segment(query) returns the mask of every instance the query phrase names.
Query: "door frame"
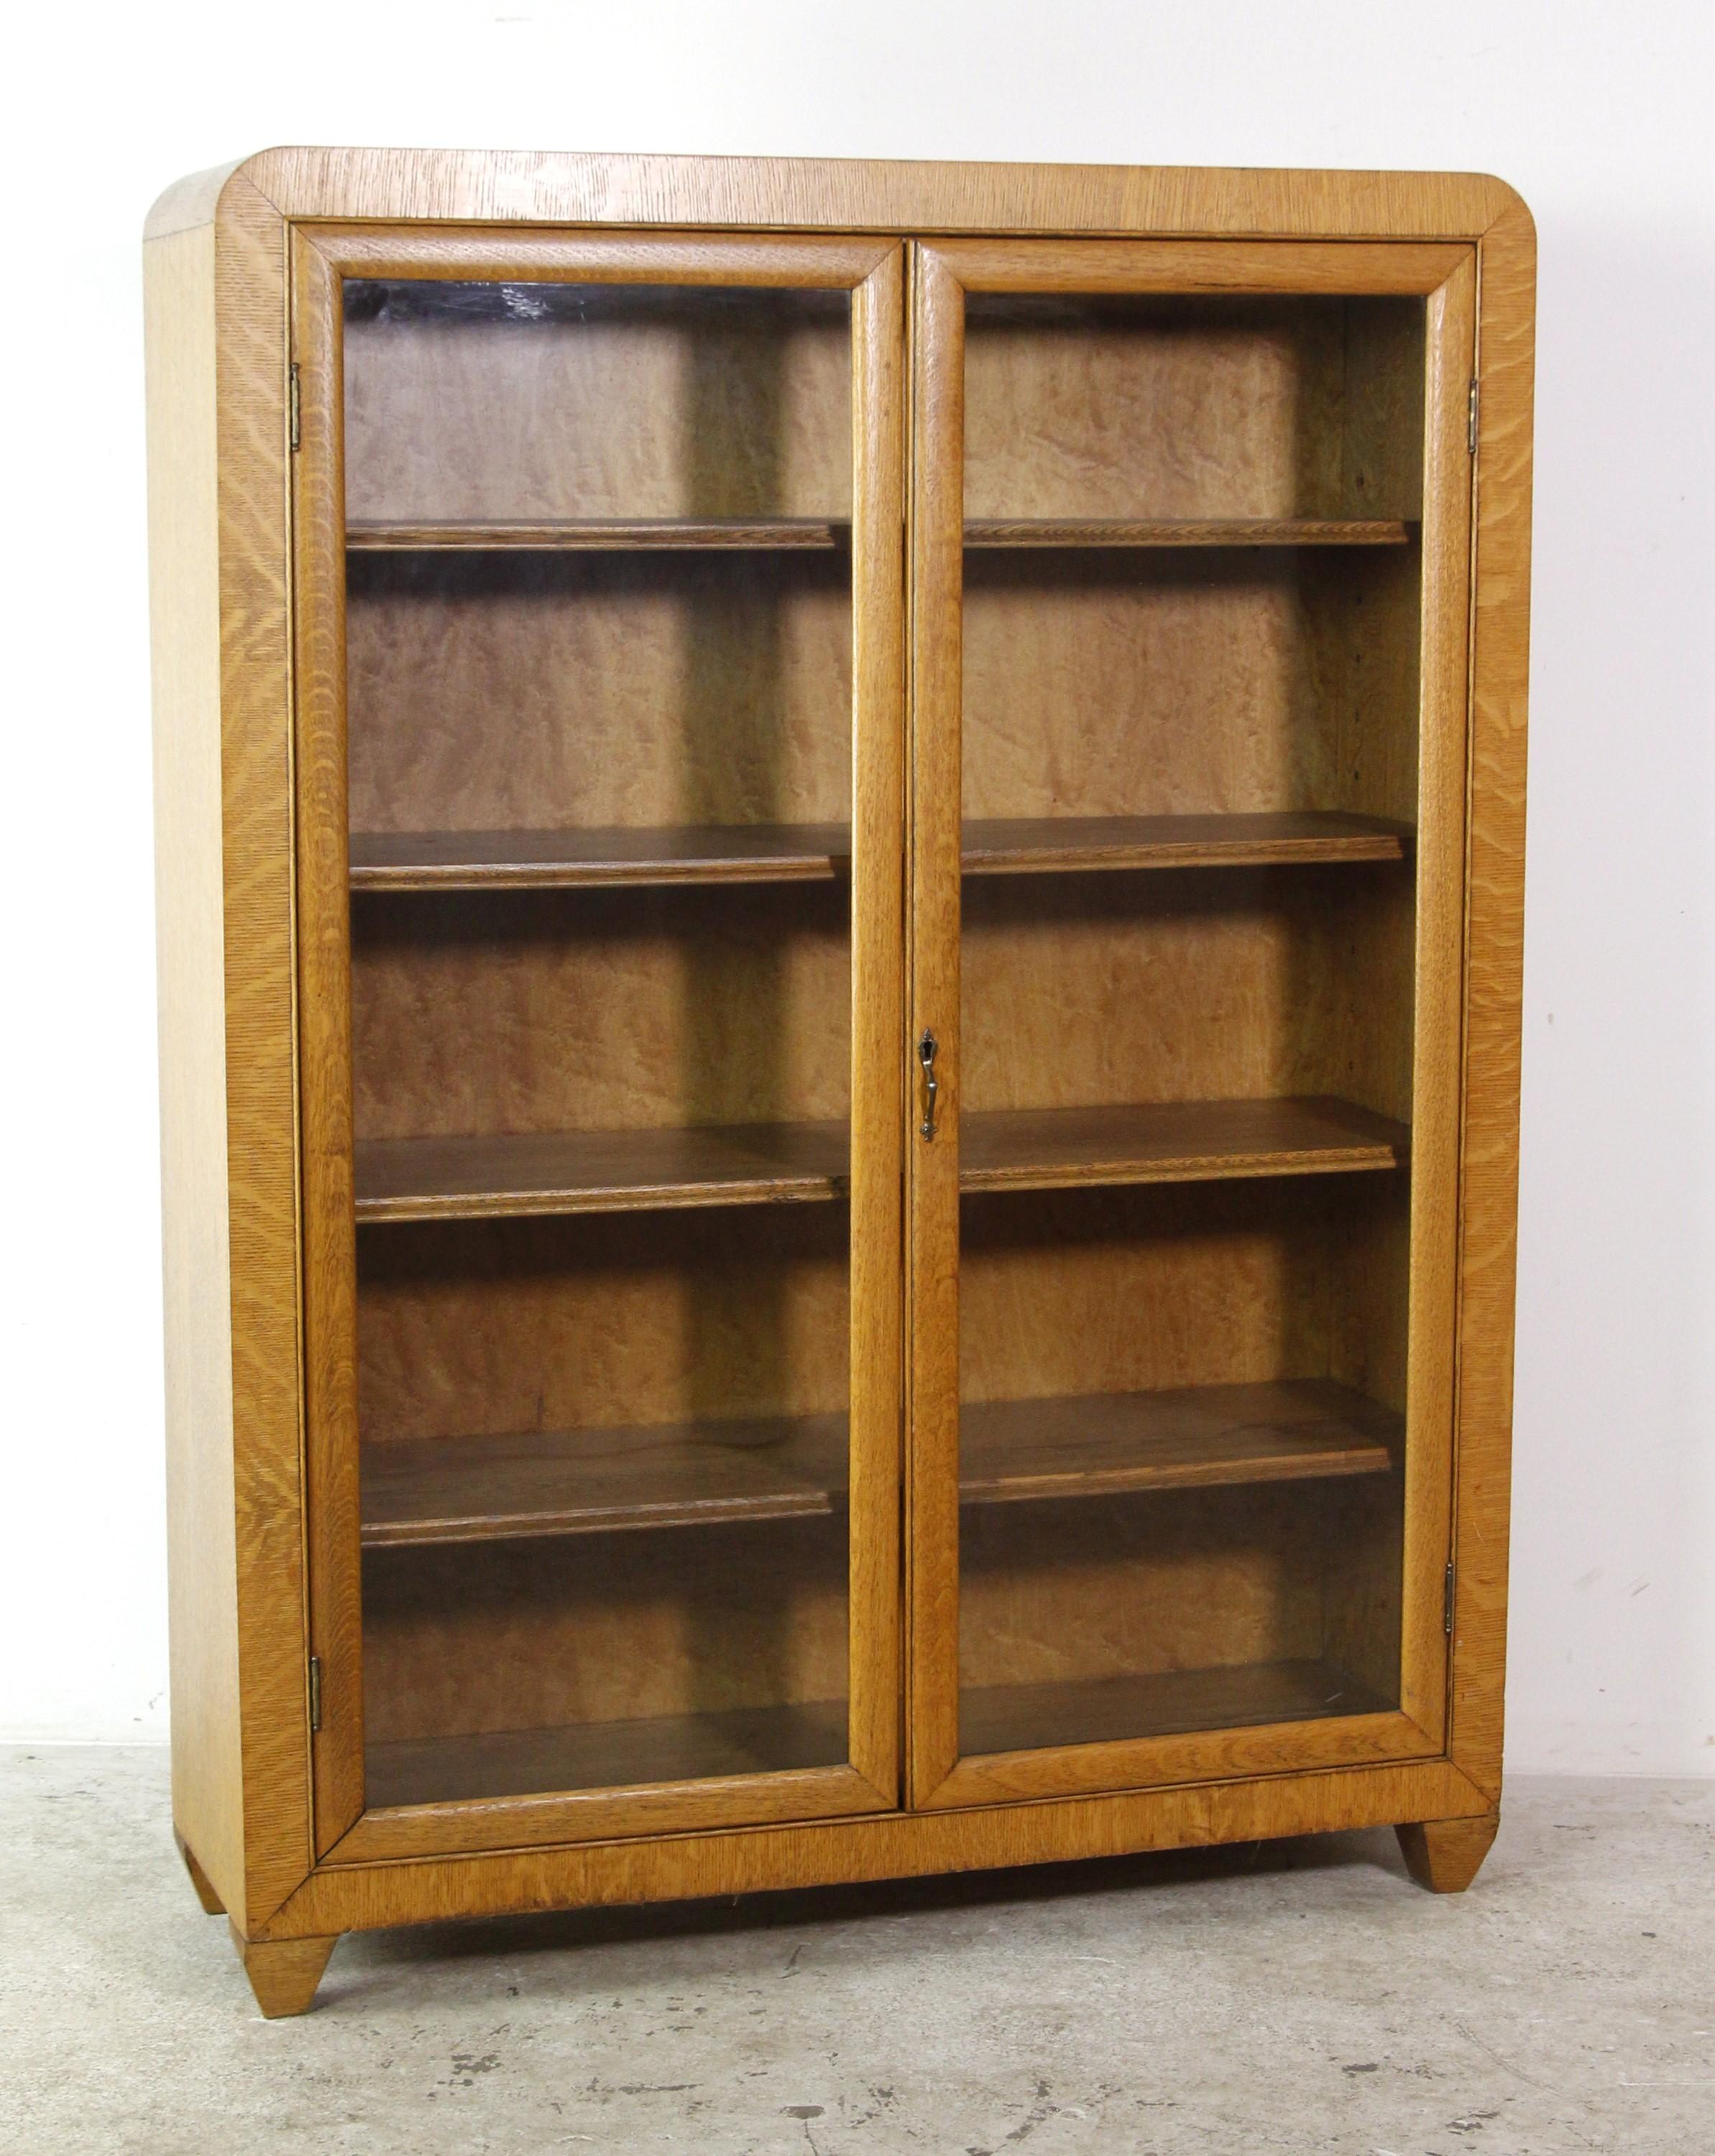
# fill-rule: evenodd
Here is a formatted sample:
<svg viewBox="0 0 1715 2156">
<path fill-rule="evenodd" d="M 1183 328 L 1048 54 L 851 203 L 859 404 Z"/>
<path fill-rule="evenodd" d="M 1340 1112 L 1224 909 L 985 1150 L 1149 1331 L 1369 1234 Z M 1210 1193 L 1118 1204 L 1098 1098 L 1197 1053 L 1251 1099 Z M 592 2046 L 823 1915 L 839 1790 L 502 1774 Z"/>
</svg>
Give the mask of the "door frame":
<svg viewBox="0 0 1715 2156">
<path fill-rule="evenodd" d="M 901 1209 L 903 1089 L 897 1041 L 902 993 L 903 593 L 902 245 L 897 239 L 300 222 L 288 228 L 290 346 L 296 401 L 297 453 L 290 458 L 297 1053 L 299 1070 L 306 1543 L 310 1652 L 319 1663 L 321 1719 L 310 1740 L 315 1858 L 342 1864 L 873 1813 L 897 1803 L 900 1744 Z M 850 1194 L 850 1466 L 848 1611 L 848 1765 L 655 1785 L 365 1810 L 347 819 L 341 280 L 347 277 L 838 289 L 852 293 L 852 1140 Z"/>
<path fill-rule="evenodd" d="M 978 239 L 916 241 L 911 249 L 909 789 L 909 1038 L 936 1034 L 937 1137 L 909 1142 L 906 1170 L 906 1698 L 907 1803 L 927 1810 L 1434 1758 L 1447 1753 L 1464 1050 L 1466 820 L 1473 557 L 1472 400 L 1476 370 L 1477 250 L 1473 244 L 1425 242 Z M 1400 1708 L 1396 1712 L 968 1757 L 958 1751 L 959 997 L 964 301 L 967 292 L 1417 295 L 1426 301 L 1415 1010 Z"/>
</svg>

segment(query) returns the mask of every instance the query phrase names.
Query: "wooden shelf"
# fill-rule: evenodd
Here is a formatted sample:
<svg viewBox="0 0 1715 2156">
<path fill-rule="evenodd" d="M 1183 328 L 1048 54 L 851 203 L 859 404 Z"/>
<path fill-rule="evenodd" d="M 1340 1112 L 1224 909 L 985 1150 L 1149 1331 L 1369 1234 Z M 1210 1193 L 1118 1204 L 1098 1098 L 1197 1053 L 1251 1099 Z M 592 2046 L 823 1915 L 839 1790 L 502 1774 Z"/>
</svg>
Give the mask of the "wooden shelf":
<svg viewBox="0 0 1715 2156">
<path fill-rule="evenodd" d="M 836 1701 L 370 1743 L 364 1748 L 365 1800 L 371 1808 L 472 1800 L 591 1789 L 614 1789 L 844 1764 L 849 1758 L 846 1706 Z"/>
<path fill-rule="evenodd" d="M 967 820 L 962 831 L 963 865 L 965 875 L 981 875 L 1399 860 L 1409 857 L 1414 835 L 1409 825 L 1385 819 L 1334 811 L 1291 811 L 1249 814 Z"/>
<path fill-rule="evenodd" d="M 586 829 L 579 830 L 352 834 L 350 842 L 350 881 L 353 890 L 416 891 L 771 882 L 829 880 L 850 872 L 850 827 L 834 824 L 759 824 L 756 825 Z"/>
<path fill-rule="evenodd" d="M 362 1451 L 362 1538 L 365 1547 L 454 1543 L 827 1515 L 844 1502 L 847 1480 L 847 1419 L 834 1414 L 702 1424 L 392 1441 L 366 1445 Z"/>
<path fill-rule="evenodd" d="M 434 1544 L 822 1516 L 846 1502 L 848 1452 L 846 1418 L 837 1414 L 653 1427 L 390 1441 L 363 1448 L 361 1539 L 366 1548 Z M 1072 1398 L 967 1404 L 961 1411 L 960 1497 L 970 1505 L 1387 1473 L 1402 1433 L 1401 1418 L 1348 1389 L 1317 1379 Z"/>
<path fill-rule="evenodd" d="M 373 1809 L 593 1789 L 619 1789 L 840 1764 L 848 1758 L 845 1703 L 824 1702 L 370 1743 L 365 1752 L 366 1801 Z M 1392 1703 L 1327 1661 L 1307 1660 L 1103 1679 L 968 1689 L 960 1696 L 960 1748 L 967 1756 L 1302 1721 L 1387 1710 Z"/>
<path fill-rule="evenodd" d="M 823 1122 L 732 1127 L 490 1135 L 359 1142 L 355 1149 L 355 1206 L 359 1222 L 567 1214 L 826 1200 L 844 1194 L 847 1180 L 847 1132 L 843 1122 Z"/>
<path fill-rule="evenodd" d="M 1387 1711 L 1395 1705 L 1329 1661 L 1307 1660 L 1154 1673 L 1142 1676 L 964 1689 L 960 1698 L 960 1750 L 968 1756 L 1297 1722 Z"/>
<path fill-rule="evenodd" d="M 513 521 L 352 521 L 345 530 L 347 552 L 533 552 L 831 549 L 849 546 L 850 526 L 845 520 L 795 518 L 626 519 Z M 1346 547 L 1404 545 L 1414 536 L 1415 524 L 1400 520 L 1259 519 L 1170 520 L 978 519 L 964 524 L 964 542 L 971 548 Z"/>
<path fill-rule="evenodd" d="M 971 548 L 1114 547 L 1214 547 L 1401 546 L 1409 542 L 1416 526 L 1401 520 L 1251 519 L 1182 520 L 968 520 L 964 526 L 965 545 Z"/>
<path fill-rule="evenodd" d="M 961 1122 L 960 1188 L 968 1193 L 1390 1169 L 1401 1165 L 1408 1154 L 1409 1134 L 1404 1125 L 1329 1096 L 1277 1099 L 1178 1102 L 1081 1108 L 966 1112 Z"/>
<path fill-rule="evenodd" d="M 851 834 L 845 824 L 607 827 L 560 831 L 353 833 L 350 841 L 350 884 L 355 891 L 413 891 L 828 880 L 850 874 Z M 963 872 L 981 875 L 1399 860 L 1409 857 L 1413 834 L 1406 824 L 1342 812 L 1297 811 L 1243 814 L 1004 819 L 967 822 L 963 834 Z"/>
<path fill-rule="evenodd" d="M 360 1141 L 355 1147 L 355 1211 L 359 1223 L 811 1202 L 844 1196 L 849 1180 L 847 1127 L 833 1122 L 733 1127 L 508 1134 Z M 1404 1126 L 1355 1105 L 1323 1096 L 1294 1098 L 966 1113 L 962 1122 L 961 1189 L 975 1192 L 1382 1170 L 1404 1163 L 1409 1138 Z"/>
<path fill-rule="evenodd" d="M 526 521 L 352 521 L 347 526 L 346 542 L 348 552 L 444 552 L 728 550 L 751 551 L 830 549 L 849 543 L 850 525 L 844 521 L 807 518 L 723 519 L 615 519 Z"/>
</svg>

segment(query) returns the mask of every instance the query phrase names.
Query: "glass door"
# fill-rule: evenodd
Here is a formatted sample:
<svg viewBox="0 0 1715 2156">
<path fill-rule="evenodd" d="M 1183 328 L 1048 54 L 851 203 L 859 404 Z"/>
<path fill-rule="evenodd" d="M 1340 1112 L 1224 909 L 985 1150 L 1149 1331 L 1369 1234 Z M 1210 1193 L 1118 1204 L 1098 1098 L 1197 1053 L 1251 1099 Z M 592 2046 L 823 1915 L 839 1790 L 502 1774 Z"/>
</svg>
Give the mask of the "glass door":
<svg viewBox="0 0 1715 2156">
<path fill-rule="evenodd" d="M 913 1000 L 922 1110 L 911 1148 L 912 1798 L 953 1804 L 1440 1753 L 1444 1743 L 1459 1033 L 1473 263 L 1462 248 L 990 242 L 920 249 L 914 264 Z"/>
<path fill-rule="evenodd" d="M 871 1810 L 896 1797 L 899 1289 L 901 1116 L 901 250 L 885 244 L 319 231 L 295 252 L 301 989 L 312 1639 L 321 1666 L 317 1847 L 364 1856 Z"/>
</svg>

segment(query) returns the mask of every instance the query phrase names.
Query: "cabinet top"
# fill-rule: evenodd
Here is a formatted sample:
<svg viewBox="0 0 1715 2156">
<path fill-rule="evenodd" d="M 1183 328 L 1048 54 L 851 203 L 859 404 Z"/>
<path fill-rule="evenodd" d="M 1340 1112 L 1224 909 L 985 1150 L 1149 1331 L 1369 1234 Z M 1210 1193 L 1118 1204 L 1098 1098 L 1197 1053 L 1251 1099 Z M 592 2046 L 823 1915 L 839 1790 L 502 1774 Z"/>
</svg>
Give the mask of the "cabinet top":
<svg viewBox="0 0 1715 2156">
<path fill-rule="evenodd" d="M 144 231 L 151 239 L 215 222 L 239 190 L 263 199 L 285 218 L 870 230 L 904 233 L 1047 233 L 1337 239 L 1476 239 L 1502 219 L 1528 227 L 1528 210 L 1506 182 L 1482 174 L 701 157 L 600 153 L 280 147 L 174 182 L 153 205 Z"/>
</svg>

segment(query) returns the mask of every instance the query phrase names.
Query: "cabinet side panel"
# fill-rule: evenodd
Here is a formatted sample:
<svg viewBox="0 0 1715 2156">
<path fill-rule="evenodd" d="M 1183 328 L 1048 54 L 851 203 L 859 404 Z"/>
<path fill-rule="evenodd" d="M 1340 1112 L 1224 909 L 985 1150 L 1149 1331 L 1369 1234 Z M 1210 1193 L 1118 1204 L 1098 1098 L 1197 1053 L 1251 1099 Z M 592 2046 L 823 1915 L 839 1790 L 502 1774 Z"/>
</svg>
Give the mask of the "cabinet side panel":
<svg viewBox="0 0 1715 2156">
<path fill-rule="evenodd" d="M 212 224 L 152 239 L 145 247 L 174 1822 L 227 1907 L 244 1909 L 225 1086 L 213 241 Z"/>
<path fill-rule="evenodd" d="M 1460 1322 L 1451 1758 L 1491 1799 L 1501 1790 L 1507 1607 L 1518 1163 L 1536 244 L 1529 213 L 1516 202 L 1485 235 L 1481 248 L 1478 346 L 1481 393 L 1476 473 L 1475 564 L 1466 940 L 1466 1086 L 1459 1270 Z"/>
<path fill-rule="evenodd" d="M 223 189 L 216 224 L 224 946 L 236 1519 L 247 1907 L 250 1932 L 301 1881 L 311 1861 L 304 1536 L 294 966 L 285 244 L 282 218 L 241 177 Z"/>
</svg>

